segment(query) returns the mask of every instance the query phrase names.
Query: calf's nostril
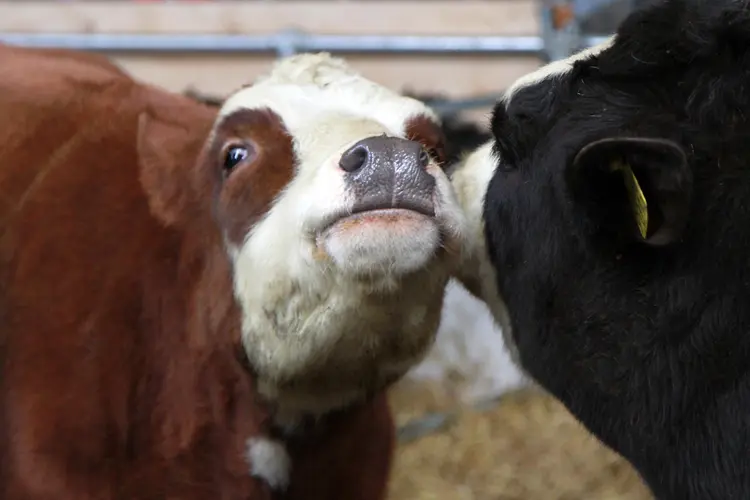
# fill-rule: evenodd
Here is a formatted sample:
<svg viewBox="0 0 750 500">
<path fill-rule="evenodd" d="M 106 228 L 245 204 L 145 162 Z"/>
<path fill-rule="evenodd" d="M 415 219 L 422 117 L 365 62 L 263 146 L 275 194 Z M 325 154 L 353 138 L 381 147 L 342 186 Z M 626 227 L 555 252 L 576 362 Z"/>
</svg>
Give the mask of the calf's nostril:
<svg viewBox="0 0 750 500">
<path fill-rule="evenodd" d="M 341 169 L 347 172 L 353 172 L 363 167 L 367 161 L 369 154 L 369 152 L 364 145 L 358 144 L 353 147 L 342 154 L 339 163 Z"/>
</svg>

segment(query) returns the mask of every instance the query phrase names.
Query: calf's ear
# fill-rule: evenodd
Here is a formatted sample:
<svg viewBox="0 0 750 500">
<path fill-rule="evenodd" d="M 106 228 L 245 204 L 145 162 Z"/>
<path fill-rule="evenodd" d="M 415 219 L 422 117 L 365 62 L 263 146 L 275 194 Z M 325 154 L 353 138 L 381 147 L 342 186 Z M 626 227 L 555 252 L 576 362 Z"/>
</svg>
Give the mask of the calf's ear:
<svg viewBox="0 0 750 500">
<path fill-rule="evenodd" d="M 693 180 L 692 173 L 684 151 L 677 143 L 666 139 L 637 137 L 610 137 L 589 143 L 579 151 L 566 173 L 568 184 L 576 200 L 588 204 L 602 224 L 624 231 L 627 235 L 645 244 L 657 246 L 667 245 L 679 239 L 688 219 Z"/>
<path fill-rule="evenodd" d="M 167 225 L 175 224 L 194 207 L 196 199 L 195 180 L 195 166 L 213 121 L 213 114 L 208 114 L 201 108 L 199 114 L 187 107 L 161 104 L 145 111 L 139 116 L 137 138 L 137 151 L 140 170 L 140 179 L 152 213 Z"/>
</svg>

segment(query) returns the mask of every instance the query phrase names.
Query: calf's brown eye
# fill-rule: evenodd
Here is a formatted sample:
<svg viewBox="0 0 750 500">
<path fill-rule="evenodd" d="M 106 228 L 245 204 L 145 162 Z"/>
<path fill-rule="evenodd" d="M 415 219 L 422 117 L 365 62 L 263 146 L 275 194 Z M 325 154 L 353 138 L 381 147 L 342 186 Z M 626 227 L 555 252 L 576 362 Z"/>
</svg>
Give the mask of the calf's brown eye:
<svg viewBox="0 0 750 500">
<path fill-rule="evenodd" d="M 243 146 L 232 146 L 226 152 L 223 165 L 225 175 L 227 175 L 238 165 L 247 159 L 251 153 L 247 147 Z"/>
</svg>

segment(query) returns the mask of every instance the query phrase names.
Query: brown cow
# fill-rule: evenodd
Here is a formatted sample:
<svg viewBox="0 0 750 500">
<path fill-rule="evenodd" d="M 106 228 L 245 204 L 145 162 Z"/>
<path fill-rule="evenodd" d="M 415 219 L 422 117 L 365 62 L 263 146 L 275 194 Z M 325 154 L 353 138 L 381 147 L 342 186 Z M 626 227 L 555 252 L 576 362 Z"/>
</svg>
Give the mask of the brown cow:
<svg viewBox="0 0 750 500">
<path fill-rule="evenodd" d="M 301 56 L 283 61 L 264 79 L 232 96 L 218 112 L 186 98 L 138 83 L 102 59 L 58 51 L 1 48 L 0 182 L 2 233 L 0 245 L 0 311 L 3 323 L 0 348 L 0 497 L 11 499 L 269 499 L 271 485 L 286 499 L 383 499 L 394 433 L 383 390 L 423 356 L 435 335 L 444 288 L 464 223 L 439 163 L 442 146 L 435 116 L 419 102 L 386 91 L 326 56 Z"/>
</svg>

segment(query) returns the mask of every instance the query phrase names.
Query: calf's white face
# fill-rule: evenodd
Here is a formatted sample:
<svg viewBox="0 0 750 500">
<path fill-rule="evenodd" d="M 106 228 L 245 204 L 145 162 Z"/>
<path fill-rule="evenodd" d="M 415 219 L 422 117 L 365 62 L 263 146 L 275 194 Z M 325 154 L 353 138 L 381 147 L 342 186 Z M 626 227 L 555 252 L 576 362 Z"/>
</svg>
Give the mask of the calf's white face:
<svg viewBox="0 0 750 500">
<path fill-rule="evenodd" d="M 463 241 L 465 221 L 440 163 L 443 147 L 437 116 L 420 102 L 394 93 L 356 74 L 344 62 L 324 54 L 304 54 L 279 61 L 271 73 L 229 97 L 222 108 L 208 144 L 224 163 L 225 179 L 216 209 L 234 266 L 234 289 L 243 313 L 243 338 L 248 356 L 259 377 L 261 391 L 279 405 L 281 419 L 303 412 L 319 413 L 350 402 L 400 377 L 424 355 L 434 339 L 440 316 L 444 288 Z M 252 219 L 248 205 L 267 204 L 261 218 Z"/>
</svg>

